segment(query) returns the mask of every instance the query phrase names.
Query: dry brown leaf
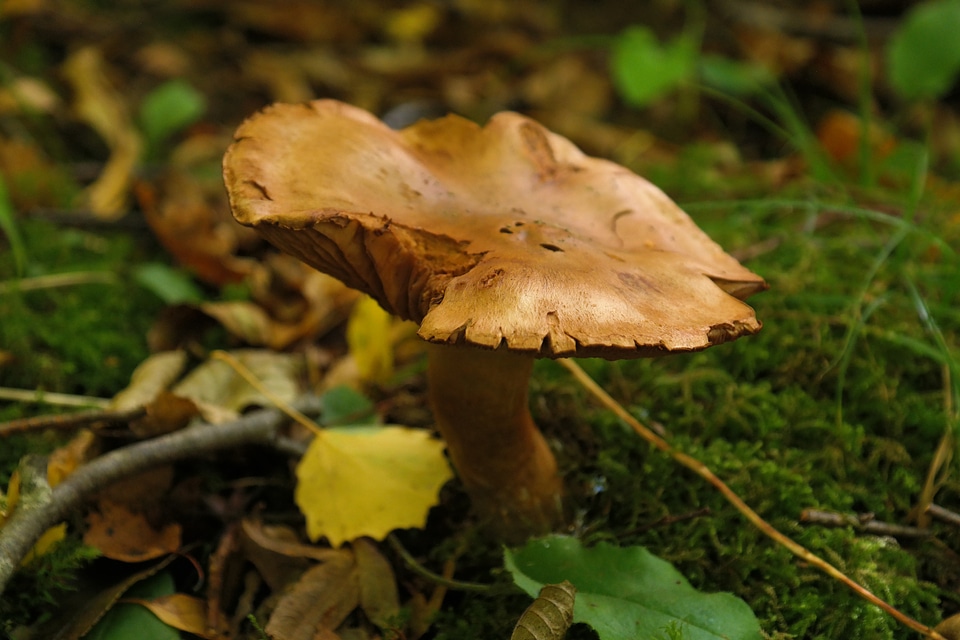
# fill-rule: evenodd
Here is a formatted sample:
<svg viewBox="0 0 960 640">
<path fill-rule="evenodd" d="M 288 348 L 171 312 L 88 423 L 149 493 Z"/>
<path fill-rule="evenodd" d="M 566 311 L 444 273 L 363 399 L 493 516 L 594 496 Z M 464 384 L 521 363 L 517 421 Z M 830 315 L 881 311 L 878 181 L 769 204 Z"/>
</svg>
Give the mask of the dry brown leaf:
<svg viewBox="0 0 960 640">
<path fill-rule="evenodd" d="M 257 520 L 245 519 L 241 523 L 240 545 L 244 555 L 255 567 L 269 587 L 275 592 L 279 592 L 306 570 L 309 565 L 308 558 L 327 560 L 336 556 L 336 551 L 301 543 L 294 532 L 289 528 L 278 525 L 274 526 L 264 525 Z"/>
<path fill-rule="evenodd" d="M 179 396 L 191 399 L 199 408 L 205 419 L 216 424 L 236 419 L 242 410 L 252 406 L 272 405 L 273 401 L 265 397 L 227 363 L 217 359 L 210 359 L 196 368 L 174 387 L 173 392 Z M 298 378 L 302 365 L 302 357 L 292 354 L 283 354 L 265 350 L 246 349 L 229 352 L 237 361 L 252 373 L 254 377 L 276 397 L 288 403 L 296 399 L 300 392 Z"/>
<path fill-rule="evenodd" d="M 290 528 L 280 525 L 265 525 L 257 519 L 245 518 L 241 523 L 242 536 L 255 545 L 274 554 L 292 558 L 302 558 L 316 560 L 323 562 L 339 558 L 343 555 L 339 550 L 303 543 L 295 532 Z"/>
<path fill-rule="evenodd" d="M 159 511 L 163 502 L 168 499 L 168 495 L 174 483 L 175 471 L 173 465 L 163 465 L 141 471 L 137 474 L 111 484 L 100 491 L 97 495 L 98 501 L 107 501 L 126 506 L 134 511 L 151 514 Z"/>
<path fill-rule="evenodd" d="M 97 439 L 92 431 L 84 429 L 73 436 L 67 444 L 56 449 L 49 457 L 47 467 L 47 477 L 51 487 L 56 486 L 85 462 L 96 455 L 97 449 Z"/>
<path fill-rule="evenodd" d="M 155 399 L 146 405 L 146 416 L 130 423 L 130 430 L 140 438 L 152 437 L 175 431 L 186 427 L 192 419 L 200 414 L 196 405 L 193 401 L 162 390 Z"/>
<path fill-rule="evenodd" d="M 124 598 L 123 601 L 142 605 L 149 610 L 163 622 L 173 628 L 193 634 L 208 640 L 220 640 L 227 637 L 227 629 L 209 629 L 207 622 L 207 601 L 180 593 L 176 593 L 151 599 L 133 598 Z"/>
<path fill-rule="evenodd" d="M 358 569 L 360 589 L 360 605 L 370 621 L 381 628 L 386 628 L 395 623 L 400 612 L 399 594 L 394 573 L 389 561 L 381 554 L 376 544 L 368 538 L 357 538 L 352 544 Z"/>
<path fill-rule="evenodd" d="M 187 356 L 184 351 L 174 350 L 154 354 L 147 358 L 136 368 L 131 376 L 130 384 L 113 398 L 111 402 L 111 409 L 130 409 L 146 405 L 154 400 L 162 391 L 167 389 L 172 383 L 178 379 L 186 364 Z"/>
<path fill-rule="evenodd" d="M 126 213 L 134 172 L 140 159 L 142 144 L 141 136 L 131 120 L 123 94 L 110 81 L 107 65 L 98 48 L 91 46 L 85 46 L 72 53 L 63 65 L 63 74 L 70 83 L 74 93 L 73 111 L 79 119 L 91 126 L 103 139 L 110 149 L 111 153 L 98 179 L 86 189 L 85 199 L 91 211 L 96 215 L 107 220 L 114 220 Z"/>
<path fill-rule="evenodd" d="M 335 557 L 306 571 L 297 583 L 281 597 L 265 628 L 268 635 L 277 640 L 312 640 L 329 636 L 360 603 L 360 592 L 358 574 L 353 552 L 348 549 L 340 549 Z M 324 637 L 321 632 L 329 634 Z"/>
<path fill-rule="evenodd" d="M 100 500 L 99 512 L 91 512 L 87 519 L 89 527 L 84 536 L 84 543 L 100 550 L 105 557 L 126 562 L 139 562 L 164 556 L 178 550 L 181 542 L 181 526 L 176 523 L 169 523 L 159 530 L 153 527 L 142 514 L 134 513 L 122 505 L 109 501 Z"/>
<path fill-rule="evenodd" d="M 240 282 L 255 270 L 255 261 L 235 256 L 239 247 L 253 238 L 248 232 L 238 229 L 231 219 L 220 189 L 212 194 L 202 184 L 185 172 L 172 170 L 155 184 L 137 183 L 136 194 L 145 218 L 159 241 L 178 262 L 192 270 L 201 280 L 216 285 Z"/>
</svg>

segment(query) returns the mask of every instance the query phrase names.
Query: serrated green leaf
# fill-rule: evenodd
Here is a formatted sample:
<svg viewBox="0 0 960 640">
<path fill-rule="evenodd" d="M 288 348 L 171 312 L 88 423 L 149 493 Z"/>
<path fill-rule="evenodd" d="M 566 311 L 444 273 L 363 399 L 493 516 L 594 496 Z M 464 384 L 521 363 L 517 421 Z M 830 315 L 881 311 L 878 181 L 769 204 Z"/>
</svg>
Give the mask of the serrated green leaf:
<svg viewBox="0 0 960 640">
<path fill-rule="evenodd" d="M 679 630 L 685 640 L 756 640 L 761 638 L 759 622 L 746 603 L 731 594 L 699 592 L 670 564 L 641 547 L 617 547 L 606 543 L 585 549 L 575 537 L 552 536 L 531 542 L 521 549 L 505 551 L 505 566 L 513 574 L 515 583 L 534 598 L 543 585 L 568 580 L 577 588 L 577 597 L 574 610 L 574 621 L 588 624 L 596 630 L 601 640 L 633 640 L 637 638 L 667 638 Z"/>
<path fill-rule="evenodd" d="M 631 25 L 618 36 L 612 50 L 611 63 L 611 76 L 618 91 L 626 102 L 638 107 L 646 106 L 669 93 L 694 74 L 697 54 L 697 44 L 694 38 L 688 35 L 682 35 L 663 45 L 649 28 Z"/>
<path fill-rule="evenodd" d="M 908 99 L 935 99 L 946 93 L 954 83 L 960 70 L 960 40 L 956 36 L 960 31 L 960 0 L 939 0 L 919 5 L 910 11 L 890 42 L 887 51 L 887 63 L 890 82 L 900 95 Z"/>
</svg>

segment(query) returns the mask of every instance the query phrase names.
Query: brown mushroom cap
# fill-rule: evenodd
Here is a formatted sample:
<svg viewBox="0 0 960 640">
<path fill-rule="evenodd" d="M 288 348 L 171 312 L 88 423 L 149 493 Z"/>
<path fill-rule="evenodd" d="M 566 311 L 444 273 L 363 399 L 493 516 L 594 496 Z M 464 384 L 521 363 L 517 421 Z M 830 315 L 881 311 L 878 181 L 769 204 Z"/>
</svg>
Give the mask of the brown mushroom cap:
<svg viewBox="0 0 960 640">
<path fill-rule="evenodd" d="M 241 223 L 254 227 L 277 247 L 371 295 L 391 313 L 421 323 L 420 336 L 435 343 L 464 343 L 490 348 L 503 347 L 544 357 L 587 356 L 618 358 L 700 349 L 758 331 L 761 326 L 751 308 L 739 300 L 766 288 L 764 281 L 727 254 L 658 188 L 616 163 L 586 156 L 569 141 L 516 112 L 497 113 L 484 128 L 457 116 L 421 122 L 399 131 L 392 130 L 366 111 L 330 99 L 299 105 L 276 104 L 244 122 L 224 159 L 224 175 L 234 214 Z"/>
</svg>

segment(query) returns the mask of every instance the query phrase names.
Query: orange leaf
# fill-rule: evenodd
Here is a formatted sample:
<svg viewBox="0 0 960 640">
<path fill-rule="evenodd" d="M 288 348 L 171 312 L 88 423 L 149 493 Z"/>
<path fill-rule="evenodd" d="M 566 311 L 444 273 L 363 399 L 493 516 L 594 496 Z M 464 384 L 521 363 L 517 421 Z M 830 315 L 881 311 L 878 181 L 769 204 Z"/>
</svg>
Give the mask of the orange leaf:
<svg viewBox="0 0 960 640">
<path fill-rule="evenodd" d="M 176 523 L 171 523 L 158 530 L 153 527 L 142 514 L 133 513 L 124 506 L 104 500 L 100 505 L 100 512 L 92 512 L 88 517 L 89 528 L 84 536 L 84 543 L 100 550 L 106 557 L 126 562 L 139 562 L 163 556 L 176 551 L 180 547 L 181 537 L 181 526 Z"/>
</svg>

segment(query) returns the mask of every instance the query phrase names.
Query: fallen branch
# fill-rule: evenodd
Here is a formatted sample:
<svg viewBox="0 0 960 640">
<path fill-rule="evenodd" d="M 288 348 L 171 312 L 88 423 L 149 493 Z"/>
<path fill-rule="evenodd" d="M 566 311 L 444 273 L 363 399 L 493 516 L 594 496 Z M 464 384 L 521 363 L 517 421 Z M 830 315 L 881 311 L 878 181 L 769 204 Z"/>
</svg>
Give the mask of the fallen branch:
<svg viewBox="0 0 960 640">
<path fill-rule="evenodd" d="M 631 427 L 641 438 L 672 457 L 679 464 L 692 471 L 715 487 L 747 520 L 763 533 L 798 557 L 814 566 L 849 588 L 862 598 L 875 605 L 906 626 L 928 637 L 937 640 L 947 640 L 940 633 L 901 612 L 844 574 L 838 569 L 774 528 L 749 506 L 727 485 L 700 461 L 674 448 L 664 439 L 646 427 L 614 399 L 574 362 L 569 360 L 558 360 L 597 400 Z"/>
<path fill-rule="evenodd" d="M 148 468 L 222 449 L 257 443 L 272 446 L 277 436 L 277 428 L 289 420 L 281 411 L 266 408 L 244 416 L 237 420 L 219 425 L 201 424 L 112 451 L 84 465 L 54 488 L 45 502 L 17 508 L 0 533 L 0 594 L 2 594 L 22 560 L 45 531 L 63 520 L 95 492 L 125 477 L 131 476 Z M 317 398 L 308 397 L 295 404 L 298 411 L 309 414 L 318 414 L 321 408 Z"/>
</svg>

